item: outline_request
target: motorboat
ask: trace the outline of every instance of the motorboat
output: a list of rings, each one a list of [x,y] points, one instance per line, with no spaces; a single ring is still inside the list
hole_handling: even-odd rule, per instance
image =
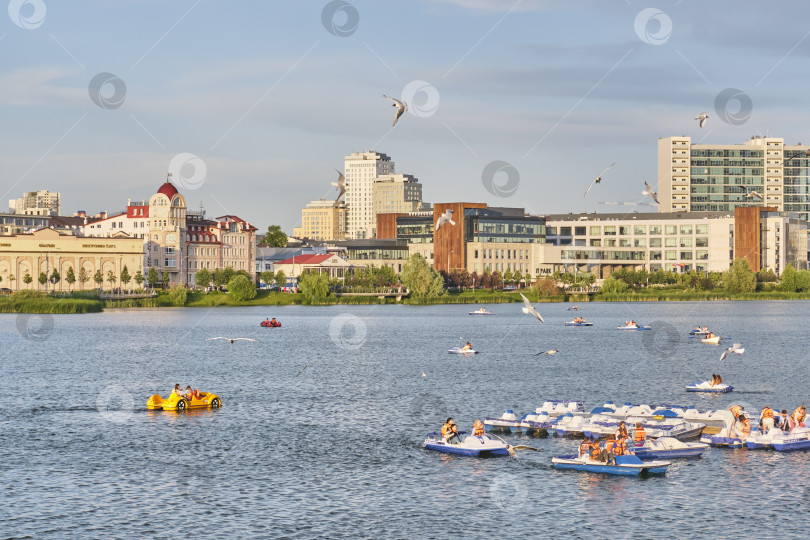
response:
[[[712,385],[710,381],[697,381],[685,387],[686,392],[716,393],[725,393],[733,391],[733,387],[729,385],[721,383]]]
[[[491,311],[490,311],[485,308],[480,308],[480,309],[470,312],[469,311],[469,315],[493,315],[495,314]]]
[[[476,354],[479,352],[473,349],[465,349],[461,347],[454,347],[449,349],[447,353],[460,355],[465,356],[470,356]]]
[[[686,442],[670,437],[664,437],[654,440],[646,440],[644,446],[629,447],[640,460],[668,459],[673,458],[687,458],[698,457],[709,448],[709,444],[697,442]]]
[[[446,442],[439,432],[433,432],[428,434],[422,446],[426,449],[446,453],[457,454],[467,456],[481,457],[490,456],[505,456],[509,454],[508,445],[503,441],[488,437],[487,435],[477,436],[468,435],[464,432],[460,432],[459,437],[464,436],[460,442]]]
[[[617,326],[618,331],[619,330],[649,330],[652,328],[649,326],[639,325],[633,324],[635,325],[627,325]]]
[[[703,343],[712,344],[719,344],[721,337],[719,336],[715,336],[711,337],[705,337],[701,339],[702,344]]]
[[[520,431],[522,420],[518,420],[512,409],[508,409],[501,417],[497,418],[489,417],[485,418],[484,423],[485,429],[488,431],[500,431],[510,433],[513,429],[518,432]]]
[[[564,322],[565,327],[566,326],[576,326],[578,327],[593,326],[593,323],[582,321],[575,321],[571,320],[573,321],[568,321]]]
[[[615,465],[608,465],[607,463],[590,459],[587,455],[580,456],[574,455],[561,455],[552,457],[552,467],[559,469],[568,469],[605,474],[634,476],[652,474],[664,474],[671,461],[643,461],[635,455],[625,455],[615,456]]]

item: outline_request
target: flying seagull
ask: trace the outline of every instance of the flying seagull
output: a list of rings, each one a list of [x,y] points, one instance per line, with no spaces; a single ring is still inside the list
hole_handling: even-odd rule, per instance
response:
[[[346,189],[345,176],[339,170],[335,169],[339,174],[337,182],[331,182],[331,185],[337,187],[339,191],[339,195],[336,199],[336,203],[339,199],[345,195]]]
[[[607,167],[602,171],[599,174],[596,179],[593,180],[586,191],[583,197],[587,196],[588,193],[595,183],[597,184],[601,182],[603,174],[615,165],[615,163],[612,163],[611,165]]]
[[[656,192],[654,192],[651,185],[645,181],[645,187],[643,191],[642,190],[642,195],[651,197],[656,203],[660,203]]]
[[[557,349],[551,349],[551,350],[543,352],[537,353],[534,355],[543,355],[541,354],[552,355],[556,354],[560,351]]]
[[[256,339],[244,338],[237,338],[219,337],[215,337],[213,338],[209,338],[205,340],[217,340],[222,339],[227,340],[232,344],[236,341],[242,340],[247,341],[256,342],[260,341]]]
[[[721,356],[720,361],[724,359],[731,353],[735,353],[739,355],[743,354],[745,349],[742,346],[742,344],[736,343],[731,347],[726,349]]]
[[[403,113],[408,110],[407,105],[403,102],[394,98],[392,98],[386,95],[382,95],[386,98],[394,102],[392,105],[397,108],[393,122],[391,126],[395,126],[398,120]]]
[[[527,445],[516,445],[514,446],[507,443],[501,438],[493,434],[489,434],[489,436],[497,439],[506,444],[506,448],[511,457],[517,457],[517,451],[522,450],[529,450],[541,453],[542,449],[531,447]]]
[[[307,369],[308,365],[308,364],[304,366],[305,367],[301,369],[295,377],[297,378],[303,371]]]
[[[701,129],[704,125],[706,121],[710,116],[705,112],[701,112],[698,116],[693,119],[698,120],[699,120],[699,126]]]
[[[535,317],[542,322],[544,322],[543,318],[526,297],[521,293],[520,294],[524,302],[524,306],[522,309],[523,313],[531,314]]]
[[[436,223],[435,230],[438,230],[443,224],[449,223],[455,227],[455,223],[452,219],[454,211],[451,209],[447,209],[444,214],[440,216]]]
[[[422,370],[421,375],[424,379],[425,378],[427,377],[426,373],[423,371]]]
[[[748,198],[757,198],[761,200],[763,197],[761,196],[763,195],[758,192],[754,190],[752,190],[746,187],[746,193],[745,197]]]

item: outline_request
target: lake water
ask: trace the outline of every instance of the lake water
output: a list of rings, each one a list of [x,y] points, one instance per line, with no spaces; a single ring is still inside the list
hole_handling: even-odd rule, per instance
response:
[[[426,432],[439,430],[443,419],[451,414],[462,429],[470,430],[474,419],[500,415],[508,407],[520,416],[550,399],[585,399],[587,409],[607,401],[694,404],[701,408],[726,408],[735,402],[757,410],[766,404],[792,411],[807,399],[808,302],[614,303],[582,304],[579,314],[596,325],[587,329],[562,326],[576,314],[561,304],[537,304],[546,324],[521,313],[519,304],[489,306],[496,316],[472,318],[464,305],[110,310],[99,314],[54,316],[0,315],[0,341],[4,350],[0,397],[0,484],[0,538],[166,537],[171,536],[306,538],[319,537],[586,537],[590,538],[753,537],[806,537],[804,513],[810,493],[810,453],[711,449],[699,460],[676,461],[664,477],[644,479],[611,477],[551,469],[550,456],[572,451],[578,442],[558,439],[522,439],[544,452],[522,452],[519,458],[478,459],[447,456],[421,449]],[[222,409],[182,413],[148,412],[144,404],[152,393],[167,395],[175,382],[219,394]],[[745,354],[719,362],[722,349],[686,337],[697,323],[746,346]],[[702,396],[685,393],[684,386],[718,372],[739,391],[725,395]],[[480,354],[468,359],[446,353],[463,341],[469,339]],[[629,319],[654,326],[651,332],[619,332],[614,328]],[[257,324],[267,316],[277,316],[284,327],[269,330]],[[205,341],[216,336],[255,338],[260,342]],[[557,356],[534,355],[554,347],[561,351]]]

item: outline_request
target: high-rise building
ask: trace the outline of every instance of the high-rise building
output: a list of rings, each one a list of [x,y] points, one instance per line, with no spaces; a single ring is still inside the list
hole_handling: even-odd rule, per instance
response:
[[[60,193],[43,190],[32,192],[25,192],[21,198],[9,200],[9,212],[17,214],[51,216],[59,215],[61,210],[61,198]]]
[[[294,228],[293,236],[297,238],[305,238],[315,240],[341,240],[346,238],[346,203],[339,201],[334,201],[321,199],[309,202],[302,212],[301,227]]]
[[[422,210],[422,186],[417,179],[410,175],[398,174],[388,174],[377,177],[372,185],[372,209],[374,216],[374,236],[376,237],[377,214],[404,214]]]
[[[786,146],[782,138],[756,136],[741,144],[716,145],[712,144],[692,144],[690,137],[667,137],[658,140],[658,180],[659,212],[688,211],[732,211],[739,206],[763,206],[774,207],[779,211],[795,212],[806,220],[810,219],[810,148],[801,144]]]
[[[346,194],[345,199],[347,211],[347,221],[346,232],[347,238],[356,239],[371,238],[376,224],[376,217],[373,206],[373,184],[379,176],[395,174],[395,165],[387,155],[377,152],[370,151],[362,153],[354,153],[345,157],[344,170],[346,181]]]

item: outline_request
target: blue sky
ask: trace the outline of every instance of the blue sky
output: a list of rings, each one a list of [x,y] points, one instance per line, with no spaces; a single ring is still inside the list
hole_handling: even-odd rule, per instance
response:
[[[0,189],[3,201],[34,189],[63,192],[63,213],[123,209],[127,199],[147,199],[163,181],[175,155],[193,153],[205,167],[182,166],[180,188],[194,209],[202,202],[210,215],[237,214],[263,229],[276,222],[290,234],[300,220],[300,208],[312,199],[336,197],[330,183],[347,153],[374,149],[392,156],[398,171],[420,178],[426,202],[481,201],[500,206],[522,206],[535,214],[618,210],[599,201],[640,201],[644,180],[655,185],[657,138],[685,134],[700,143],[739,143],[755,135],[783,136],[787,143],[810,142],[802,116],[810,83],[807,73],[810,41],[803,3],[703,2],[484,0],[351,1],[338,4],[322,1],[107,0],[70,2],[10,0],[8,17],[0,15]],[[510,163],[519,176],[517,191],[494,195],[483,186],[482,171],[494,160]],[[111,82],[100,87],[100,107],[91,99],[89,86],[98,73],[110,73],[124,83],[123,102],[110,103],[116,88]],[[381,94],[410,98],[410,109],[392,130],[393,109]],[[617,164],[585,199],[582,194],[594,176],[613,161]],[[738,89],[743,96],[718,109],[715,98],[726,88]],[[702,130],[693,118],[704,110],[712,116]],[[335,11],[329,30],[323,23],[324,9]],[[494,178],[496,187],[507,182],[504,173]]]

